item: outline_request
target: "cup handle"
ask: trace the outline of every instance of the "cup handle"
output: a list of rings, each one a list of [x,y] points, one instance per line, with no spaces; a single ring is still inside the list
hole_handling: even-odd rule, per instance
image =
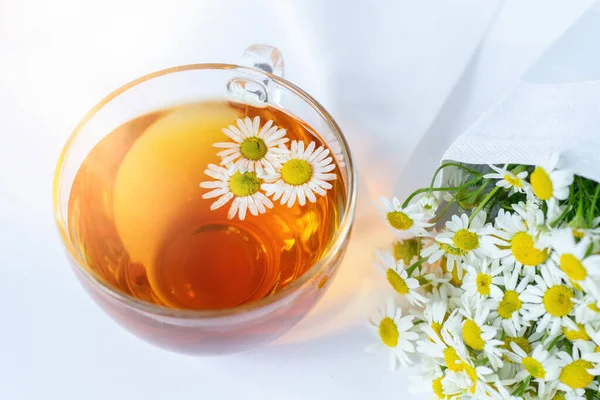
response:
[[[284,76],[284,61],[281,52],[276,48],[272,46],[259,44],[255,44],[248,47],[244,52],[242,56],[242,65],[257,69],[282,77]]]
[[[251,105],[258,107],[264,107],[268,104],[278,105],[281,94],[277,86],[269,77],[247,74],[247,76],[232,78],[227,85],[227,91],[230,98],[233,101]],[[239,64],[251,68],[282,77],[284,73],[284,61],[281,53],[277,48],[267,45],[255,44],[248,47],[243,53]]]

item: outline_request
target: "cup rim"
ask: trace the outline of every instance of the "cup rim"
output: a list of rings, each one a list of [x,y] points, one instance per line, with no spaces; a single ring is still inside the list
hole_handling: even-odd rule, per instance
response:
[[[328,265],[343,248],[345,241],[351,230],[354,218],[357,198],[357,179],[354,161],[347,141],[341,129],[327,110],[316,100],[302,89],[283,78],[261,70],[235,64],[215,63],[196,63],[167,68],[150,73],[126,83],[106,96],[89,111],[76,126],[62,149],[55,171],[53,185],[53,211],[62,242],[75,262],[76,269],[82,273],[97,287],[114,299],[144,312],[177,318],[198,319],[217,319],[263,309],[284,300],[321,271],[325,265]],[[321,259],[304,272],[300,277],[273,295],[248,303],[225,309],[208,310],[174,309],[140,300],[128,294],[115,290],[94,273],[84,266],[74,250],[66,229],[60,202],[60,186],[64,163],[67,158],[73,142],[82,129],[93,116],[112,100],[133,87],[152,79],[171,74],[191,70],[235,70],[244,71],[254,74],[261,74],[289,90],[311,106],[327,124],[340,142],[348,174],[347,185],[347,198],[340,226],[329,248]]]

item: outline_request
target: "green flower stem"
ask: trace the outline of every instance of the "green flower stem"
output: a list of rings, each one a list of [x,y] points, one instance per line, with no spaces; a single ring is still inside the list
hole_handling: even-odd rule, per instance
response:
[[[550,223],[550,227],[553,228],[555,228],[567,215],[570,212],[571,208],[571,198],[572,200],[571,196],[567,205],[565,208],[565,209],[557,219]]]
[[[531,378],[530,374],[518,387],[515,391],[513,391],[512,395],[518,396],[522,396],[529,385]]]
[[[421,258],[407,269],[407,273],[409,277],[411,277],[413,272],[417,268],[422,264],[427,261],[428,257],[426,258]]]
[[[447,203],[440,213],[432,220],[429,222],[434,224],[436,223],[443,217],[450,207],[451,205],[455,203],[455,201],[449,201],[451,202],[447,202]]]
[[[550,343],[547,349],[549,352],[552,348],[556,347],[555,346],[561,338],[561,336],[558,336]]]
[[[464,170],[477,177],[481,177],[482,175],[478,172],[463,165],[459,163],[454,163],[450,162],[452,163],[446,163],[441,165],[435,172],[431,181],[430,188],[430,190],[432,190],[436,180],[437,176],[444,168],[452,166]]]
[[[487,204],[498,192],[501,188],[502,187],[496,186],[484,199],[472,213],[469,217],[469,221],[468,219],[469,225],[473,219]]]
[[[456,191],[460,189],[460,187],[457,188],[453,187],[442,187],[438,188],[432,188],[434,189],[426,188],[418,189],[409,196],[402,205],[402,209],[403,208],[407,207],[410,202],[413,198],[419,194],[427,192],[438,191],[443,191],[447,192]]]
[[[588,224],[591,228],[592,227],[592,223],[594,218],[595,218],[595,213],[597,205],[597,202],[600,195],[600,184],[598,184],[594,193],[593,199],[591,204],[591,208],[588,215]]]

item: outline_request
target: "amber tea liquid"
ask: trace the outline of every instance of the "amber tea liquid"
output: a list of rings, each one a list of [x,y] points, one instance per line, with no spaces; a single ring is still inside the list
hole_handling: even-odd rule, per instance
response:
[[[148,302],[179,309],[220,309],[237,306],[269,296],[294,281],[319,260],[328,248],[338,226],[345,201],[345,188],[338,165],[333,171],[338,177],[325,197],[317,196],[317,201],[301,206],[297,203],[291,208],[274,201],[274,208],[257,216],[248,214],[244,220],[226,218],[230,203],[214,211],[209,206],[217,199],[202,199],[207,190],[199,187],[199,183],[213,179],[203,174],[208,164],[220,164],[213,143],[230,141],[220,130],[234,124],[237,118],[260,116],[261,125],[270,120],[285,130],[290,140],[317,141],[317,146],[325,144],[307,124],[273,107],[259,108],[237,105],[222,100],[185,105],[140,116],[109,133],[88,155],[78,171],[71,190],[68,209],[70,235],[76,251],[94,273],[115,289]]]

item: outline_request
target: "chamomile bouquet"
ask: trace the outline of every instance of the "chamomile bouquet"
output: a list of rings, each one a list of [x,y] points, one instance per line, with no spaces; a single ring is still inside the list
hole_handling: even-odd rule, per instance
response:
[[[429,186],[415,191],[406,200],[379,198],[383,217],[399,239],[388,250],[377,252],[375,263],[394,294],[369,321],[377,341],[366,349],[382,348],[389,351],[392,367],[420,362],[421,374],[414,379],[414,389],[431,393],[432,398],[519,399],[597,399],[600,379],[600,201],[600,183],[576,175],[562,166],[559,153],[552,153],[538,166],[514,164],[481,166],[447,161],[438,168]]]

